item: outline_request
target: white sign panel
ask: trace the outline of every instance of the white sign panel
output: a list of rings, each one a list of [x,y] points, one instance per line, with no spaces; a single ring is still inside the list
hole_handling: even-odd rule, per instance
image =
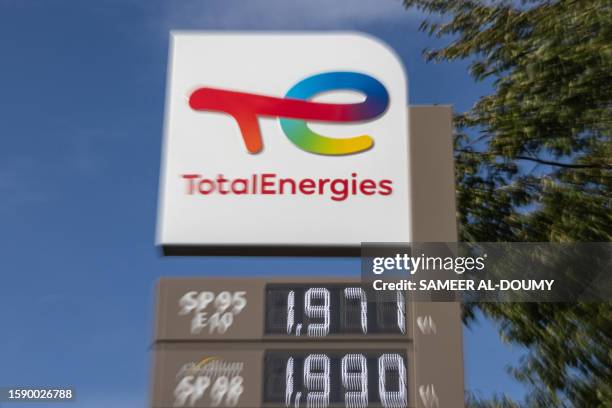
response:
[[[171,39],[157,242],[170,253],[172,248],[244,248],[249,247],[358,248],[362,241],[410,241],[408,158],[407,87],[403,66],[392,51],[379,41],[368,36],[352,33],[310,34],[273,34],[194,32],[174,32]]]

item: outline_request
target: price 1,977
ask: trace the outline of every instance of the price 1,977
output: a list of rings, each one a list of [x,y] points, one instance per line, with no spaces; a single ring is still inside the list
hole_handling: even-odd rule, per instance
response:
[[[402,292],[390,292],[369,294],[359,286],[337,285],[316,286],[312,285],[268,285],[266,293],[266,333],[278,335],[320,337],[336,334],[406,334],[406,321],[405,298]]]

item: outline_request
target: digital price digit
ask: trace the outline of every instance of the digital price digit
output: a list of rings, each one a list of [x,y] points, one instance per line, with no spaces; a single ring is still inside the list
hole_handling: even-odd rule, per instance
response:
[[[305,314],[308,319],[322,319],[322,323],[312,323],[308,324],[307,331],[307,336],[320,337],[325,336],[329,334],[330,318],[330,295],[328,290],[324,288],[311,288],[306,291],[304,298],[305,298]],[[315,305],[316,300],[320,300],[321,305]]]
[[[304,385],[308,391],[306,397],[307,407],[326,407],[329,405],[330,383],[330,358],[323,354],[311,354],[306,357],[304,364]]]
[[[344,295],[346,299],[356,299],[359,301],[360,309],[360,319],[361,327],[363,334],[367,334],[367,328],[368,324],[367,317],[367,298],[365,292],[362,288],[356,288],[346,288],[344,291]]]
[[[363,354],[348,354],[343,357],[341,365],[342,385],[346,389],[345,396],[346,406],[356,408],[368,407],[368,377],[367,360]]]
[[[378,360],[379,395],[383,406],[386,407],[405,407],[407,403],[406,382],[406,370],[403,359],[397,354],[383,354]],[[391,370],[397,370],[398,376],[399,386],[397,391],[389,391],[387,380],[387,373]]]

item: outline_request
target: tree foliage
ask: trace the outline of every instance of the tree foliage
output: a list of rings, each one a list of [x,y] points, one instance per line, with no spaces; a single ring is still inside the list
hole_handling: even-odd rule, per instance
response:
[[[485,399],[481,398],[474,394],[468,393],[466,400],[467,404],[469,408],[520,408],[517,404],[505,396],[495,396],[490,399]]]
[[[491,81],[492,93],[480,98],[468,112],[456,113],[455,151],[460,239],[467,241],[552,241],[557,242],[612,241],[612,4],[609,0],[539,1],[403,0],[407,7],[420,9],[429,16],[420,27],[432,36],[448,39],[447,46],[425,52],[426,59],[434,62],[469,59],[471,76],[477,81]],[[526,354],[514,371],[516,378],[530,385],[532,390],[525,405],[540,407],[612,407],[612,305],[604,303],[548,304],[544,303],[490,304],[476,305],[485,315],[498,321],[503,339],[526,347]],[[466,308],[466,322],[474,317],[473,308]]]

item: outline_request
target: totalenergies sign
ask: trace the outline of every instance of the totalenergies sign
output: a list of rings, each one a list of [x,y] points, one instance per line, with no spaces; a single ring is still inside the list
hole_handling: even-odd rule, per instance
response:
[[[373,38],[356,33],[290,34],[180,32],[171,34],[164,143],[158,227],[158,241],[169,253],[201,248],[219,248],[226,252],[228,248],[357,248],[364,241],[410,241],[408,157],[407,86],[402,64],[389,48]]]

